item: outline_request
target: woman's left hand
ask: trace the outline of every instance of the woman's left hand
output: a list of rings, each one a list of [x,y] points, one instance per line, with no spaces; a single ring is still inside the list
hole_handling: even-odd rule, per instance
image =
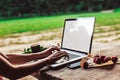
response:
[[[46,57],[50,55],[55,51],[60,51],[60,49],[56,46],[52,46],[47,49],[43,51],[43,53],[45,56]]]

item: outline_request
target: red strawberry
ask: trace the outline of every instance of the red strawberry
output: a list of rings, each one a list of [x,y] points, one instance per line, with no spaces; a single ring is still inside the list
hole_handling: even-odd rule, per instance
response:
[[[96,63],[96,56],[93,60],[94,63]]]
[[[87,63],[89,62],[84,62],[83,67],[84,69],[88,69],[89,64]]]
[[[113,55],[112,60],[115,64],[118,60],[118,57],[114,56]]]
[[[103,56],[100,56],[102,62],[104,62],[104,60],[106,56],[102,55]]]
[[[95,60],[96,65],[97,64],[101,64],[101,62],[102,62],[100,57],[97,57]]]
[[[109,61],[110,60],[112,59],[109,57],[105,57],[103,63],[104,61],[104,63]]]

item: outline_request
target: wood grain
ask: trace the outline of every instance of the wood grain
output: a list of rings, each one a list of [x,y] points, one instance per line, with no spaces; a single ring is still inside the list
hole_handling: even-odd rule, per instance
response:
[[[116,65],[111,65],[100,67],[85,69],[81,68],[73,69],[69,69],[65,67],[61,69],[55,70],[41,71],[41,74],[40,75],[42,80],[120,80],[119,77],[120,79],[120,64],[114,64]],[[92,52],[91,54],[93,55],[98,54],[103,54],[107,56],[116,56],[120,57],[120,45],[111,43],[107,44],[108,43],[93,43]]]

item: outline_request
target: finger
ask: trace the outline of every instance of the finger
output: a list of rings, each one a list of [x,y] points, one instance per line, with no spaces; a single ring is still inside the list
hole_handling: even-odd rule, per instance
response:
[[[57,50],[53,50],[52,53],[57,53],[58,51]]]
[[[60,47],[60,43],[57,43],[57,46]]]
[[[61,53],[67,56],[68,56],[68,53],[64,51],[61,51]]]
[[[52,51],[52,54],[56,53],[54,52],[56,51]]]
[[[62,57],[60,56],[64,57],[62,56],[67,56],[67,53],[60,51],[57,53],[57,56]]]
[[[60,47],[60,43],[59,42],[55,42],[54,45],[55,46]]]
[[[64,54],[59,51],[60,52],[57,51],[52,54],[53,58],[61,58],[59,57],[66,55]]]
[[[64,51],[51,51],[53,52],[50,56],[53,58],[57,58],[58,59],[65,56],[68,56],[66,52]]]
[[[57,53],[57,55],[69,56],[68,55],[65,51],[55,51],[53,52]]]
[[[56,46],[51,47],[54,49],[52,50],[56,50],[61,51],[59,50],[61,49]]]

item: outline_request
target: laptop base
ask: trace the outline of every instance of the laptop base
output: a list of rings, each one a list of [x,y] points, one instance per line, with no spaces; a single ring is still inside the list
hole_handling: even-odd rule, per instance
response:
[[[78,61],[78,62],[67,65],[67,67],[71,69],[75,69],[80,67],[80,61]]]

